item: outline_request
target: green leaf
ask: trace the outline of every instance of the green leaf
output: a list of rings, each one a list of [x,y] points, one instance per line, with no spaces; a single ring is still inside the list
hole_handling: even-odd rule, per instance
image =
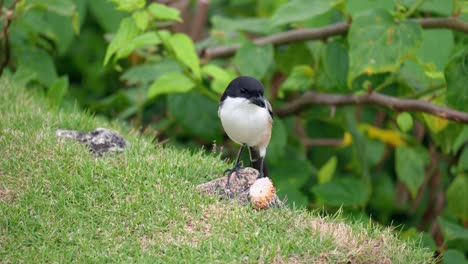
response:
[[[311,52],[305,43],[296,43],[288,45],[286,49],[280,49],[276,51],[274,55],[275,57],[276,67],[282,72],[287,75],[291,73],[294,67],[298,65],[302,65],[313,64],[313,58]]]
[[[136,85],[141,83],[145,85],[157,79],[162,75],[168,72],[172,72],[179,71],[180,69],[177,63],[170,59],[165,59],[156,63],[148,64],[142,64],[136,65],[130,68],[122,75],[120,79],[124,81],[129,85]]]
[[[19,66],[14,73],[11,78],[11,81],[19,86],[25,86],[32,81],[37,79],[37,72],[36,72],[31,69],[19,65]]]
[[[468,147],[464,147],[458,161],[458,171],[462,172],[463,171],[468,171]]]
[[[402,181],[409,190],[413,199],[415,198],[420,187],[424,181],[425,175],[425,167],[429,162],[429,157],[426,150],[422,148],[405,146],[400,146],[396,148],[395,157],[395,162],[396,170],[398,178]]]
[[[280,97],[287,91],[304,91],[309,89],[314,82],[314,71],[311,66],[307,65],[298,65],[293,68],[291,73],[283,84],[279,88]]]
[[[453,50],[454,42],[453,32],[450,30],[438,29],[436,30],[423,30],[423,38],[421,46],[416,53],[416,59],[406,61],[402,67],[399,73],[401,79],[405,80],[408,85],[415,91],[421,91],[437,85],[443,85],[443,80],[431,78],[432,77],[437,77],[436,72],[443,72],[449,60]],[[435,49],[439,52],[434,52]]]
[[[170,94],[167,98],[168,109],[170,117],[176,120],[179,124],[183,126],[187,132],[202,138],[209,142],[213,142],[213,140],[220,141],[222,137],[222,128],[217,116],[217,112],[218,104],[205,96],[194,92],[188,92],[190,93],[178,94]]]
[[[183,74],[178,72],[170,72],[161,76],[149,87],[148,94],[148,99],[151,99],[157,96],[162,94],[179,93],[184,93],[190,91],[195,85],[192,80],[187,77]]]
[[[403,112],[403,113],[398,114],[397,119],[397,123],[399,127],[403,132],[407,132],[412,129],[413,125],[413,119],[411,115],[407,112]]]
[[[374,181],[371,183],[373,184],[372,195],[369,202],[372,209],[372,211],[378,211],[378,220],[382,222],[382,224],[389,224],[388,221],[391,221],[391,215],[393,212],[396,204],[395,197],[396,187],[395,189],[395,184],[392,178],[388,173],[384,172],[374,172]]]
[[[320,56],[320,60],[323,71],[324,74],[317,74],[317,76],[326,77],[323,85],[327,87],[336,87],[338,91],[346,91],[346,80],[348,73],[348,67],[349,63],[348,52],[345,46],[341,43],[331,42],[324,46],[321,50]]]
[[[115,9],[114,5],[109,1],[85,1],[88,3],[91,13],[96,19],[99,25],[103,28],[105,32],[115,32],[118,28],[120,23],[128,14],[122,11]]]
[[[347,13],[353,17],[357,16],[358,15],[363,12],[366,12],[367,10],[380,8],[389,11],[393,11],[395,7],[395,2],[392,0],[380,0],[376,1],[364,0],[346,0],[346,4],[345,5]]]
[[[369,198],[370,194],[370,189],[368,185],[363,181],[359,179],[351,178],[345,178],[341,179],[333,180],[324,184],[319,185],[312,187],[312,191],[313,191],[317,198],[318,203],[323,204],[329,206],[334,206],[338,207],[341,206],[350,207],[361,206],[365,206]]]
[[[220,94],[224,92],[229,83],[235,76],[232,76],[229,72],[214,64],[208,64],[204,66],[201,68],[202,74],[209,76],[213,78],[213,80],[211,84],[211,88],[216,92]]]
[[[47,97],[52,101],[54,105],[61,105],[66,94],[68,89],[69,83],[68,77],[64,75],[64,77],[59,78],[48,88],[47,93]]]
[[[371,167],[376,165],[381,161],[383,156],[385,153],[386,146],[385,143],[379,140],[375,140],[364,138],[363,140],[365,152],[362,156],[363,157],[360,157],[365,159],[368,166]]]
[[[457,241],[464,241],[465,245],[468,245],[468,230],[462,226],[459,225],[451,222],[441,217],[437,217],[439,218],[437,219],[439,224],[444,238],[444,242]]]
[[[398,70],[402,62],[407,58],[414,56],[422,41],[422,30],[420,25],[416,21],[405,20],[397,22],[393,16],[387,11],[380,9],[374,9],[355,17],[348,33],[348,39],[350,47],[349,53],[350,59],[350,67],[348,77],[348,87],[350,87],[354,79],[363,73],[372,74],[386,72],[392,72]]]
[[[348,130],[352,137],[352,165],[355,173],[361,176],[363,180],[370,182],[370,166],[368,158],[370,154],[369,153],[368,144],[366,144],[366,140],[362,132],[358,127],[358,125],[356,117],[353,113],[353,108],[348,108],[344,114],[346,122],[346,126]]]
[[[335,172],[337,164],[337,160],[336,156],[334,156],[328,160],[320,169],[317,174],[319,184],[323,184],[329,182],[332,178]]]
[[[186,65],[192,72],[197,79],[200,79],[201,76],[200,71],[199,59],[197,54],[195,48],[193,41],[187,35],[180,33],[172,35],[169,39],[169,43],[171,47],[175,53],[177,59]]]
[[[67,50],[73,39],[74,35],[73,23],[77,23],[76,18],[78,14],[76,10],[76,5],[70,0],[47,0],[41,1],[37,0],[28,1],[28,6],[33,8],[21,15],[21,19],[16,23],[12,23],[11,31],[14,32],[20,30],[27,31],[28,36],[26,37],[30,40],[41,41],[43,45],[55,44],[47,48],[55,50],[62,54]],[[43,41],[43,38],[47,38],[49,42]]]
[[[440,148],[442,153],[447,154],[451,153],[455,154],[458,149],[455,148],[459,142],[460,144],[458,136],[464,136],[461,133],[465,125],[463,124],[453,122],[449,122],[444,129],[437,133],[431,133],[431,139],[435,142],[437,147]],[[428,126],[431,130],[431,124],[430,126],[428,122]],[[438,122],[442,124],[442,122]]]
[[[450,16],[452,15],[453,7],[453,1],[435,0],[431,0],[433,1],[425,1],[422,6],[419,7],[418,10],[432,12],[442,15],[446,16]],[[414,2],[412,2],[414,5],[417,0],[411,0]]]
[[[255,44],[250,42],[245,42],[237,52],[234,58],[234,63],[241,74],[242,75],[250,76],[254,77],[258,79],[262,79],[273,65],[274,60],[273,57],[273,47],[271,44],[262,46],[259,46]]]
[[[117,4],[117,10],[131,12],[135,10],[143,8],[145,5],[146,0],[110,0],[113,2],[116,4]]]
[[[457,135],[452,147],[452,150],[454,153],[460,149],[467,140],[468,142],[468,126],[463,126],[462,132],[461,130],[458,135]]]
[[[460,251],[452,249],[449,249],[445,251],[443,255],[443,259],[442,263],[445,264],[468,264],[468,259],[466,259],[464,254]]]
[[[180,12],[179,10],[162,4],[156,3],[151,3],[147,8],[151,15],[155,18],[161,20],[173,20],[178,22],[182,22],[182,20],[180,16]]]
[[[124,19],[120,24],[119,28],[114,37],[110,43],[107,49],[104,61],[104,64],[107,64],[112,56],[119,50],[127,46],[133,39],[139,35],[140,31],[136,25],[134,19],[128,17]]]
[[[302,21],[324,13],[330,10],[338,4],[341,0],[292,0],[294,1],[289,1],[278,9],[273,15],[271,19],[273,26],[282,25],[293,22]]]
[[[57,71],[51,56],[44,50],[32,47],[13,47],[14,54],[17,60],[17,67],[25,71],[35,72],[38,82],[46,86],[51,86],[56,80],[58,78]]]
[[[149,14],[144,10],[139,10],[141,11],[134,12],[132,15],[133,18],[137,27],[142,31],[144,31],[146,30],[149,23]]]
[[[308,197],[300,190],[303,186],[314,170],[309,161],[289,158],[286,156],[285,158],[271,164],[270,176],[276,187],[281,198],[282,199],[286,198],[287,203],[299,208],[306,207],[308,203]],[[267,160],[269,159],[267,155]]]
[[[447,90],[446,97],[448,105],[459,110],[463,111],[468,112],[468,86],[466,85],[468,82],[468,49],[466,49],[460,53],[451,60],[445,69],[445,76],[447,84]]]
[[[36,9],[45,11],[63,16],[70,16],[74,13],[75,9],[75,7],[74,3],[70,0],[29,0],[28,3],[30,6]]]
[[[272,131],[272,135],[269,146],[267,150],[267,154],[269,162],[278,162],[282,159],[283,159],[285,155],[285,151],[284,150],[287,144],[287,138],[288,136],[286,126],[283,121],[279,119],[275,119],[273,123]]]
[[[447,199],[448,207],[452,212],[452,213],[458,217],[463,221],[468,221],[468,176],[462,173],[460,173],[449,186],[446,193]],[[465,148],[464,152],[466,155],[465,160],[460,159],[460,163],[468,161],[468,148]],[[467,166],[467,163],[464,164]]]

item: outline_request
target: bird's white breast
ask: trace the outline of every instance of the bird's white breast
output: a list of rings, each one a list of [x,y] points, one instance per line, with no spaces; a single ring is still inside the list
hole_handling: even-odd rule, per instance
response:
[[[235,98],[227,97],[224,101],[222,106],[219,110],[219,115],[224,129],[230,138],[234,141],[240,144],[246,144],[250,146],[257,146],[261,149],[265,148],[270,139],[272,119],[267,109],[263,108],[251,103],[246,98]]]

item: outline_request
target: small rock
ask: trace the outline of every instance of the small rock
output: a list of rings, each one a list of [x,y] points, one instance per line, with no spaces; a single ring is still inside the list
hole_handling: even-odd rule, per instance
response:
[[[98,128],[94,131],[88,132],[84,132],[72,130],[64,130],[60,129],[56,130],[56,135],[61,137],[78,141],[79,143],[87,145],[92,153],[99,155],[99,156],[106,152],[122,152],[125,148],[131,144],[123,138],[118,132],[111,130],[103,128]]]
[[[250,203],[250,198],[249,193],[252,186],[257,180],[259,173],[258,171],[249,167],[239,169],[239,173],[237,175],[233,172],[230,176],[230,183],[227,187],[227,175],[213,180],[209,182],[201,184],[196,187],[197,190],[202,191],[208,194],[217,195],[222,199],[236,199],[239,204],[245,205]],[[283,202],[278,198],[277,194],[273,192],[268,202],[267,207],[279,207],[283,205]],[[261,180],[265,178],[259,179]],[[272,181],[268,179],[270,182]]]

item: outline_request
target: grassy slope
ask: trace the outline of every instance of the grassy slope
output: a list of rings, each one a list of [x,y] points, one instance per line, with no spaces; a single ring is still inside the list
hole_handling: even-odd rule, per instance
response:
[[[53,131],[59,128],[85,130],[93,130],[97,127],[109,127],[122,131],[121,127],[76,111],[55,111],[47,107],[44,99],[26,94],[23,88],[14,86],[6,80],[0,81],[0,262],[12,263],[65,262],[87,263],[92,262],[196,262],[201,263],[224,262],[340,262],[421,263],[431,261],[430,253],[413,245],[398,240],[390,230],[354,223],[344,224],[342,220],[318,217],[311,213],[290,209],[259,211],[215,199],[195,192],[195,186],[214,177],[227,166],[217,157],[178,151],[170,147],[153,146],[147,137],[131,132],[123,132],[132,145],[125,153],[110,157],[97,159],[90,155],[83,146],[56,138]]]

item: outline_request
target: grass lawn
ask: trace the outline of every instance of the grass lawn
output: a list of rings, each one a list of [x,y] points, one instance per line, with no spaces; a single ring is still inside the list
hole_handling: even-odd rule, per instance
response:
[[[34,95],[4,79],[0,79],[0,263],[76,262],[81,263],[119,262],[166,263],[395,263],[432,263],[431,253],[412,242],[400,240],[393,231],[370,224],[355,223],[337,218],[324,218],[310,212],[288,208],[257,211],[248,206],[240,206],[195,192],[196,185],[217,177],[228,165],[221,161],[218,154],[207,155],[202,151],[195,154],[170,147],[152,144],[149,136],[141,135],[114,122],[109,122],[76,110],[53,110],[40,95]],[[56,129],[94,130],[98,127],[106,127],[120,131],[131,145],[124,153],[98,158],[91,156],[83,145],[57,138],[54,133]]]

